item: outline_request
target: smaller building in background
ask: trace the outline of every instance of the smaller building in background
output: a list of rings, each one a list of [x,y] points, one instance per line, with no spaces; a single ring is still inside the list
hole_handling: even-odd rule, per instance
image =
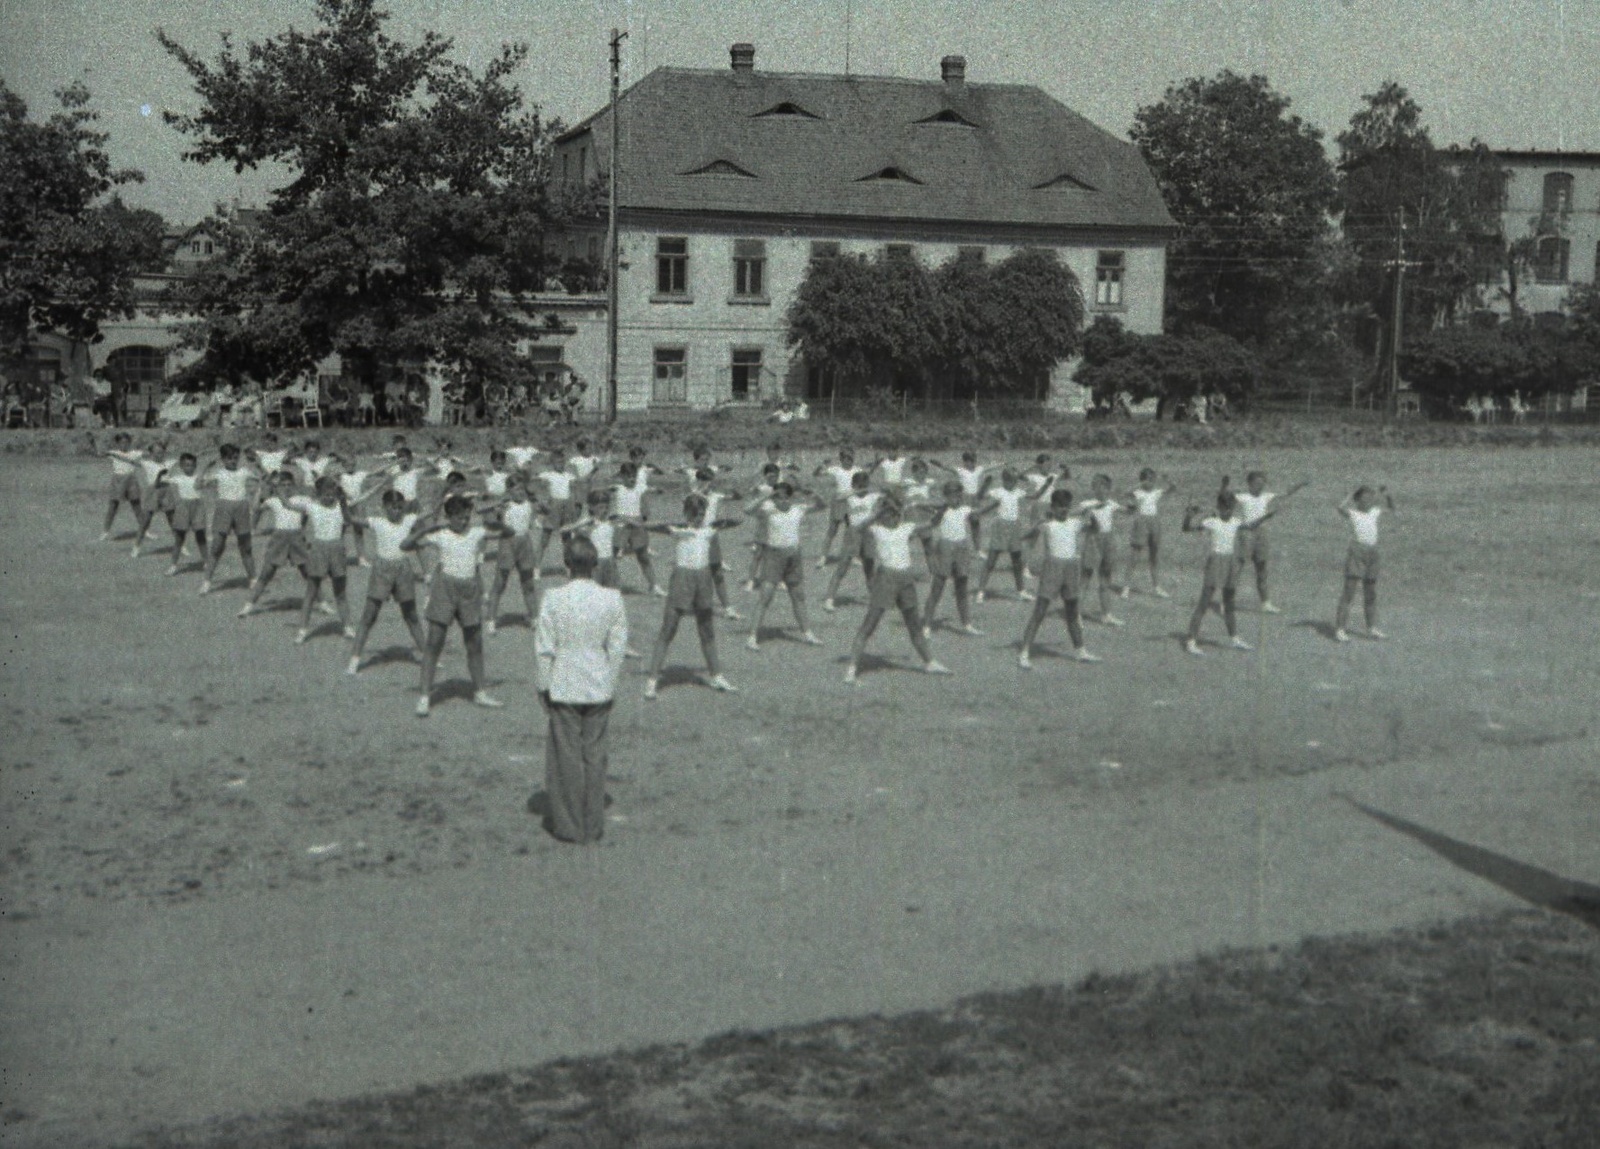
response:
[[[1508,315],[1514,298],[1517,309],[1529,315],[1561,311],[1573,283],[1595,283],[1600,259],[1600,152],[1526,151],[1507,150],[1495,153],[1506,172],[1503,217],[1504,236],[1522,255],[1513,271],[1506,273],[1492,302],[1494,310]]]

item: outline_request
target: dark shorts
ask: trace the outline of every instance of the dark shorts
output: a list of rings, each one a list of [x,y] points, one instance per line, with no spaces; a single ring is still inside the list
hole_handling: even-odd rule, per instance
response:
[[[616,560],[612,556],[598,559],[594,573],[594,580],[599,586],[614,589],[619,587],[619,580]]]
[[[176,489],[169,485],[163,485],[155,490],[152,504],[158,511],[171,513],[176,510],[179,501]],[[147,497],[147,502],[152,501]]]
[[[1038,602],[1047,602],[1059,597],[1072,601],[1079,597],[1081,581],[1081,568],[1079,559],[1057,559],[1046,556],[1041,561],[1038,573],[1039,582],[1037,593]]]
[[[1253,527],[1239,531],[1239,557],[1241,562],[1250,562],[1258,565],[1267,563],[1269,556],[1269,547],[1268,538],[1265,527]]]
[[[841,563],[853,559],[859,559],[864,563],[873,559],[875,555],[870,534],[862,528],[851,526],[846,520],[837,552],[838,559]]]
[[[109,500],[116,501],[142,502],[142,492],[137,472],[130,472],[126,474],[112,474],[107,492]]]
[[[1204,574],[1204,586],[1215,589],[1230,589],[1235,587],[1238,573],[1242,560],[1236,555],[1209,554],[1207,558]]]
[[[348,557],[342,538],[334,541],[324,541],[312,540],[305,543],[306,553],[304,573],[307,578],[345,578],[348,565]]]
[[[263,559],[263,568],[288,565],[303,568],[307,558],[305,543],[299,531],[274,531],[269,535]]]
[[[1161,538],[1160,519],[1154,516],[1136,515],[1133,520],[1131,535],[1131,546],[1136,549],[1159,546]]]
[[[761,549],[759,581],[765,584],[777,585],[781,583],[792,591],[800,589],[804,583],[803,563],[798,549],[765,546]]]
[[[407,558],[397,559],[373,559],[366,593],[369,600],[382,603],[392,597],[398,603],[411,603],[415,601],[416,572],[412,561]]]
[[[715,600],[714,583],[709,569],[674,568],[668,590],[667,609],[676,611],[697,613],[712,610]]]
[[[453,621],[458,621],[463,628],[475,628],[482,624],[482,585],[478,578],[455,578],[436,572],[431,584],[425,609],[425,616],[429,622],[447,626]]]
[[[917,588],[911,571],[890,569],[880,566],[874,573],[870,586],[868,609],[887,610],[891,608],[914,609],[918,604]]]
[[[1109,581],[1114,573],[1114,555],[1110,540],[1097,535],[1086,535],[1081,542],[1080,566],[1084,577],[1089,578],[1097,574],[1105,581]]]
[[[830,503],[829,512],[829,521],[831,526],[844,524],[847,517],[847,504],[844,497],[837,497]]]
[[[172,509],[171,527],[175,531],[204,531],[206,527],[206,517],[204,503],[199,499],[180,499]]]
[[[215,536],[220,537],[230,532],[240,536],[250,535],[252,527],[252,517],[251,504],[244,500],[219,500],[214,504],[212,518],[212,531]]]
[[[1023,548],[1022,540],[1023,526],[1021,520],[1008,520],[996,518],[989,521],[985,526],[987,552],[992,553],[1009,553],[1020,552]]]
[[[936,576],[948,578],[969,578],[972,570],[974,552],[971,543],[966,540],[955,542],[935,537],[929,557],[930,572]]]
[[[649,533],[643,524],[628,522],[620,525],[615,534],[617,552],[624,555],[639,555],[647,552],[649,548]]]
[[[1378,580],[1380,569],[1379,551],[1377,547],[1358,543],[1350,543],[1345,560],[1345,575],[1347,579],[1358,578],[1364,581],[1371,582]]]
[[[549,505],[547,515],[547,525],[549,530],[555,531],[576,521],[578,505],[572,498],[560,500],[553,500]]]
[[[538,568],[537,543],[531,533],[503,537],[500,541],[497,562],[497,566],[500,571],[508,572],[514,569],[524,573],[530,573]]]

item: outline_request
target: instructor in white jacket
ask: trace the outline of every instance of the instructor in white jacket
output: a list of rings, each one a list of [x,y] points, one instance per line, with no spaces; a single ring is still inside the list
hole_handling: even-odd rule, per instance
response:
[[[599,586],[592,578],[599,556],[589,539],[575,535],[566,542],[563,556],[572,580],[545,594],[538,615],[535,633],[538,695],[550,721],[546,756],[548,811],[544,829],[559,840],[582,844],[598,841],[603,835],[609,720],[616,684],[628,648],[627,617],[619,590]]]

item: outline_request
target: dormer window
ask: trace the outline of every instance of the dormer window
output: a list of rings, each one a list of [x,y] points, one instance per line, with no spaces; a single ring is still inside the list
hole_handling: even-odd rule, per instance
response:
[[[1061,173],[1038,184],[1034,185],[1034,190],[1082,190],[1093,191],[1098,190],[1091,185],[1067,173]]]
[[[904,183],[915,185],[919,185],[923,182],[917,179],[904,169],[898,166],[890,165],[859,178],[857,182],[871,182]]]
[[[916,122],[926,124],[950,124],[975,128],[979,126],[953,109],[947,108]]]
[[[687,175],[708,175],[729,176],[743,178],[756,178],[754,173],[729,160],[723,159],[717,159],[700,167],[681,173]]]
[[[816,120],[822,118],[792,101],[784,101],[755,114],[752,118],[781,118],[811,120]]]

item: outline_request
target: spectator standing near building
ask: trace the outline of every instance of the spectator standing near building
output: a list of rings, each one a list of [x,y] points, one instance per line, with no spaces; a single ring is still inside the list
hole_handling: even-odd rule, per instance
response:
[[[598,585],[592,577],[599,557],[592,541],[575,534],[565,542],[564,557],[571,581],[543,596],[535,629],[537,688],[549,721],[546,759],[547,831],[560,840],[581,844],[601,840],[604,828],[604,801],[608,754],[608,725],[615,689],[628,647],[627,620],[620,591]]]

